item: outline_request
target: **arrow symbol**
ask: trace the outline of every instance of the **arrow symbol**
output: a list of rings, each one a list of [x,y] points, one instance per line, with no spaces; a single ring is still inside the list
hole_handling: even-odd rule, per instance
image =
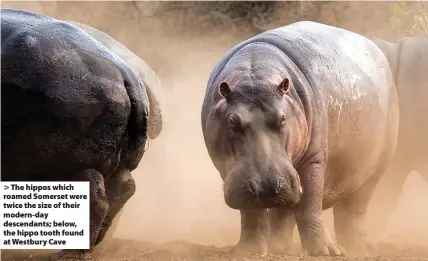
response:
[[[8,185],[4,185],[4,190],[8,190],[9,188],[9,186]]]

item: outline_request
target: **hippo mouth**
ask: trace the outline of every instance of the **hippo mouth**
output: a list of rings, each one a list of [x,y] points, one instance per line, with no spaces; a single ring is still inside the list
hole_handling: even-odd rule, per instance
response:
[[[225,179],[224,190],[224,195],[226,204],[233,209],[251,209],[274,208],[293,208],[299,203],[303,191],[299,179],[294,180],[283,177],[279,177],[273,182],[259,182],[252,180],[247,180],[238,186],[234,186],[230,180]]]

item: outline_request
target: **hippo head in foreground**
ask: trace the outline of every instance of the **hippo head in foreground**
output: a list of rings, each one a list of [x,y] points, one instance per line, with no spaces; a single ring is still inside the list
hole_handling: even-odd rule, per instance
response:
[[[302,192],[299,176],[292,164],[303,155],[304,147],[307,141],[307,124],[301,104],[295,101],[293,96],[298,96],[289,77],[280,76],[280,74],[274,74],[267,77],[247,76],[230,76],[218,85],[217,97],[206,122],[206,134],[208,149],[215,165],[224,180],[224,194],[226,203],[230,208],[239,209],[285,207],[291,207],[297,204],[300,200]]]

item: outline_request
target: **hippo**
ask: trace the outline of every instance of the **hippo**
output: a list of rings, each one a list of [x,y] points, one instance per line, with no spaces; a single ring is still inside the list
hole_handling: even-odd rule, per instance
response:
[[[389,42],[378,39],[373,39],[373,41],[383,52],[387,58],[391,67],[396,86],[400,109],[400,122],[396,152],[390,166],[380,182],[373,197],[368,215],[373,216],[372,221],[377,220],[372,223],[374,232],[380,232],[384,229],[388,219],[395,207],[401,194],[403,186],[408,176],[411,171],[418,171],[428,183],[428,120],[423,120],[425,117],[420,117],[420,113],[424,111],[428,112],[428,105],[426,101],[428,94],[428,36],[418,36],[416,37],[407,37],[397,42]]]
[[[229,207],[240,210],[241,220],[241,237],[234,250],[263,253],[285,251],[291,244],[293,228],[297,225],[303,249],[312,256],[353,254],[368,250],[368,242],[365,238],[365,213],[372,194],[393,156],[395,150],[399,120],[399,108],[392,73],[384,54],[375,44],[365,37],[343,29],[308,21],[302,21],[264,32],[236,45],[223,56],[213,70],[209,78],[201,111],[201,122],[204,139],[209,156],[224,182],[224,200]],[[333,207],[336,242],[331,239],[322,219],[322,211]]]
[[[164,95],[162,85],[156,74],[146,62],[123,45],[107,34],[99,30],[84,24],[74,21],[67,21],[82,29],[106,47],[113,53],[118,56],[130,66],[143,82],[146,89],[149,102],[149,130],[148,134],[150,139],[154,139],[158,137],[163,127],[165,110]],[[112,238],[123,213],[123,207],[120,212],[117,214],[105,236],[105,238]]]
[[[138,165],[145,152],[149,129],[149,100],[145,85],[131,67],[88,34],[72,24],[46,16],[21,10],[1,9],[1,71],[2,145],[1,149],[2,181],[90,181],[90,249],[63,250],[51,256],[51,260],[68,259],[90,259],[92,249],[101,242],[115,216],[136,191],[136,186],[131,173]]]

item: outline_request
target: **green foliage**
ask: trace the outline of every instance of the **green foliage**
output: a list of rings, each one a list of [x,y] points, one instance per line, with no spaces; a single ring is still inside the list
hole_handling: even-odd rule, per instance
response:
[[[427,33],[427,2],[379,2],[335,1],[328,2],[320,1],[178,1],[162,1],[156,2],[156,8],[148,8],[150,2],[137,2],[140,12],[152,16],[161,17],[164,22],[168,16],[172,28],[182,28],[183,32],[199,34],[209,30],[217,29],[221,31],[237,32],[252,35],[277,27],[303,20],[315,21],[343,28],[372,37],[379,37],[391,40],[410,35]],[[153,9],[157,12],[147,12]]]
[[[411,32],[413,35],[428,35],[428,3],[426,2],[420,2],[418,8],[419,6],[418,11],[420,13],[413,15],[414,23],[412,27]]]
[[[393,13],[391,20],[393,25],[396,30],[400,30],[404,32],[408,35],[428,35],[428,3],[425,1],[416,1],[418,2],[413,2],[411,6],[406,5],[406,3],[402,3],[394,4]],[[406,16],[410,16],[411,23],[410,26],[406,26],[404,21],[406,20]]]
[[[399,4],[394,4],[393,9],[393,13],[390,19],[393,25],[396,29],[403,29],[403,24],[404,26],[403,19],[404,13],[406,9],[406,7],[404,3],[397,3]]]

